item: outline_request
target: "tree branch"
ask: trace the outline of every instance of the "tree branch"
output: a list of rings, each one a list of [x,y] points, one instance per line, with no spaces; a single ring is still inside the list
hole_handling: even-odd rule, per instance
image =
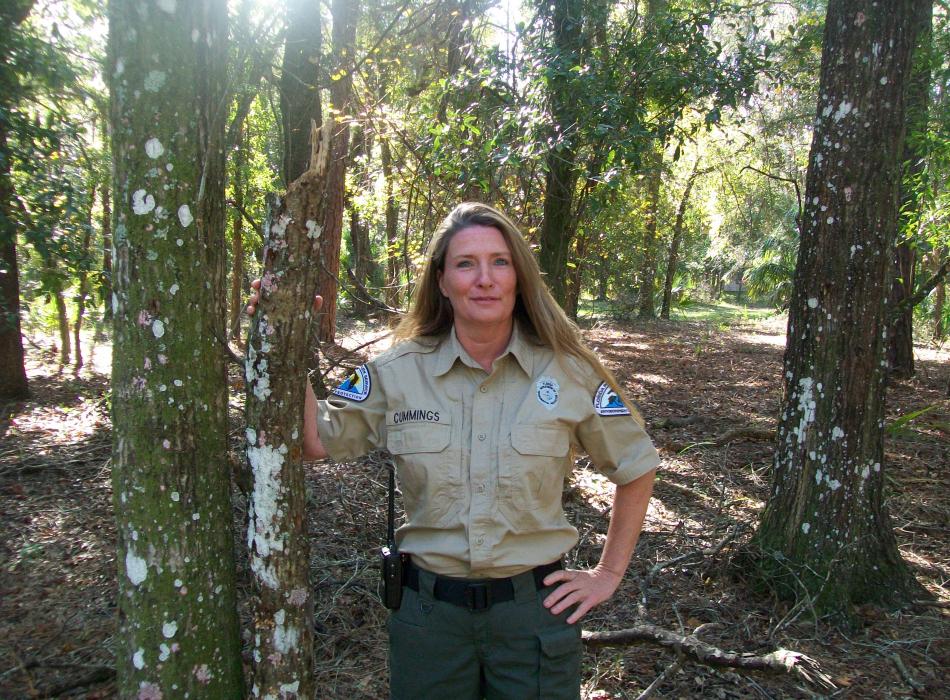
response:
[[[627,646],[645,642],[668,648],[685,657],[707,666],[732,668],[743,671],[762,671],[772,673],[791,673],[803,680],[827,690],[832,690],[836,687],[829,676],[823,672],[818,661],[804,654],[780,648],[768,654],[758,655],[726,651],[702,641],[694,635],[681,635],[651,624],[642,624],[615,631],[584,632],[581,639],[588,648],[615,646]]]
[[[784,182],[789,182],[793,184],[795,189],[798,206],[798,212],[796,217],[796,221],[800,233],[801,229],[801,222],[803,210],[800,188],[797,180],[776,175],[759,169],[751,165],[747,165],[739,171],[751,170],[771,179]]]
[[[947,258],[933,276],[920,286],[914,294],[903,300],[892,309],[888,319],[892,322],[903,313],[912,308],[924,300],[930,293],[950,272],[950,258]]]

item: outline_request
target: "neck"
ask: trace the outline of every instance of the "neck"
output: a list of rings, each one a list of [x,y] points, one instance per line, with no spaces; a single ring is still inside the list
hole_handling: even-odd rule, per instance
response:
[[[478,326],[474,327],[455,324],[455,331],[459,342],[472,359],[476,361],[486,372],[491,372],[493,363],[506,349],[510,340],[513,328],[513,319],[509,318],[504,322],[486,327]]]

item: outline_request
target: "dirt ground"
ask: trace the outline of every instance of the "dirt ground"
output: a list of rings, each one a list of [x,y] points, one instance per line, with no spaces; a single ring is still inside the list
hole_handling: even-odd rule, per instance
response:
[[[585,657],[584,698],[635,698],[655,680],[655,698],[950,698],[950,493],[946,487],[950,458],[950,354],[919,346],[917,377],[892,384],[888,397],[889,430],[886,449],[890,512],[903,556],[937,602],[899,612],[862,607],[857,628],[842,629],[807,616],[807,606],[790,607],[750,588],[739,563],[768,490],[772,442],[745,438],[717,446],[715,439],[736,428],[772,429],[780,400],[784,322],[775,320],[742,323],[678,322],[595,326],[585,333],[643,411],[664,461],[645,529],[624,584],[613,599],[586,617],[585,630],[618,630],[644,621],[687,634],[704,624],[701,639],[726,650],[763,654],[783,647],[813,656],[838,688],[823,692],[791,676],[710,669],[650,644],[589,650]],[[32,347],[29,367],[34,399],[0,409],[0,698],[114,698],[113,659],[116,583],[109,458],[108,376],[89,370],[80,375],[58,374],[52,356]],[[385,531],[385,472],[378,458],[353,464],[319,463],[308,466],[316,642],[315,659],[321,698],[386,698],[385,610],[378,601],[375,553]],[[610,486],[580,459],[564,503],[582,538],[569,560],[578,567],[596,563],[609,515]],[[242,614],[247,623],[250,589],[241,537],[245,502],[235,488],[234,509]],[[232,396],[232,445],[240,445],[240,396]],[[371,336],[372,329],[353,327],[341,342],[351,348]],[[681,427],[663,427],[670,418],[690,419]],[[928,407],[933,408],[911,421],[897,419]],[[731,534],[735,536],[714,554],[700,552],[714,548]]]

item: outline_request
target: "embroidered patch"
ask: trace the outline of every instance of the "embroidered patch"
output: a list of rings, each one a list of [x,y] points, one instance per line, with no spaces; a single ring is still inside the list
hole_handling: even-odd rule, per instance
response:
[[[362,365],[355,370],[340,386],[332,390],[333,394],[359,402],[366,400],[369,396],[371,391],[371,384],[370,375],[365,365]]]
[[[610,387],[606,382],[602,382],[599,386],[593,398],[593,405],[597,414],[602,416],[631,415],[629,409],[625,406],[620,398]]]
[[[538,401],[548,410],[553,410],[557,404],[559,396],[559,384],[554,378],[547,376],[542,376],[537,381],[536,385],[537,393],[536,393]]]

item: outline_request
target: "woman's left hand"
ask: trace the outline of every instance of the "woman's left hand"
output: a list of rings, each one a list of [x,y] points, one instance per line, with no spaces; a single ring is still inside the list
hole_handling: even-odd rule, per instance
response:
[[[562,570],[551,573],[543,580],[546,586],[562,583],[544,600],[544,606],[554,614],[559,614],[572,606],[577,606],[567,619],[569,625],[575,623],[594,607],[610,598],[619,586],[622,576],[599,566],[589,570]]]

